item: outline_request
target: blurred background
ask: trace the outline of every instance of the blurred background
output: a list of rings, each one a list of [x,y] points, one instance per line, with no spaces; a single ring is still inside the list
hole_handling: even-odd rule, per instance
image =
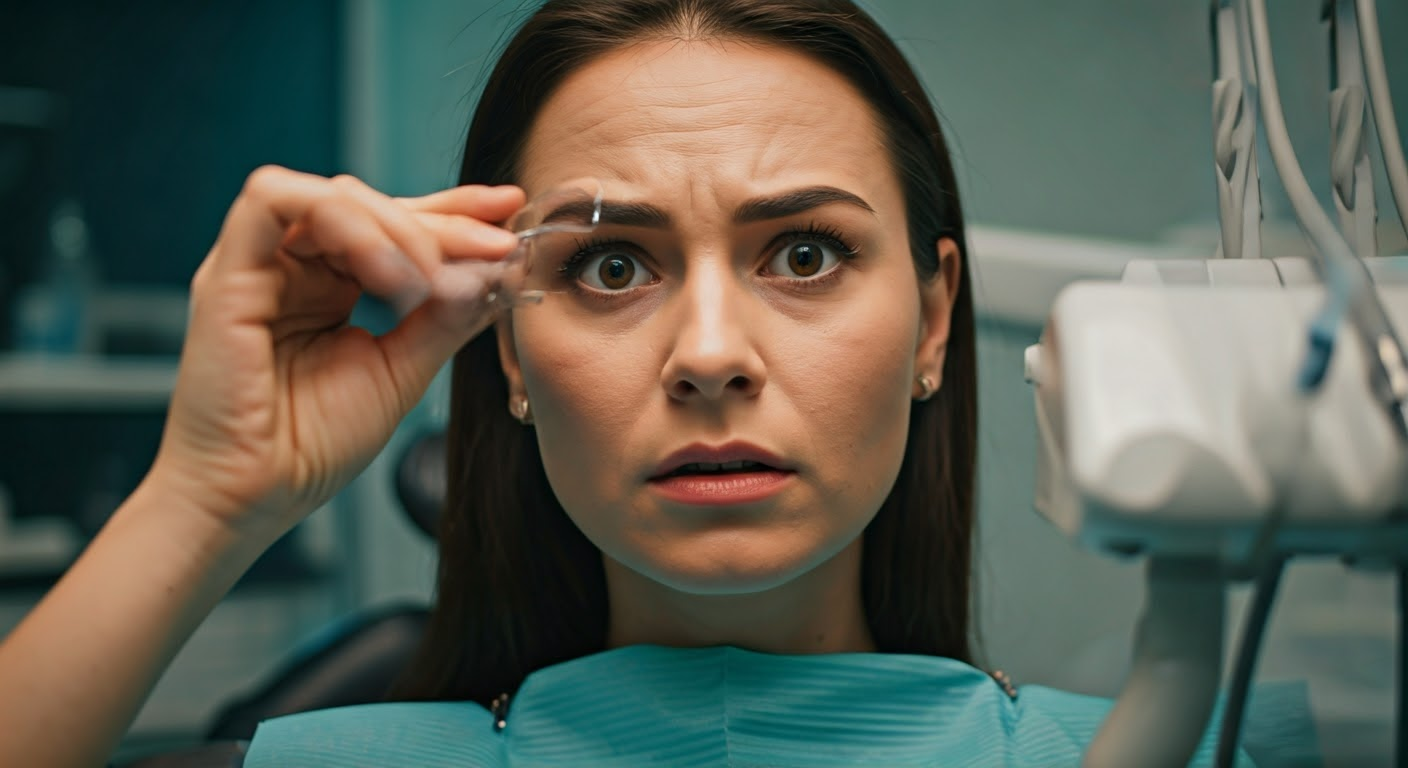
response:
[[[325,0],[182,3],[174,0],[0,0],[0,417],[0,633],[17,623],[143,475],[155,452],[183,332],[187,286],[247,173],[270,162],[320,174],[351,172],[390,194],[418,194],[452,185],[475,93],[504,36],[534,3],[505,0]],[[900,41],[937,101],[955,157],[969,222],[981,320],[980,622],[985,660],[1018,680],[1105,695],[1118,691],[1142,594],[1140,566],[1081,551],[1031,511],[1036,431],[1021,362],[1059,285],[1082,276],[1114,276],[1131,257],[1211,257],[1218,237],[1211,143],[1211,63],[1207,3],[1184,0],[984,0],[872,0],[864,3]],[[440,381],[368,472],[268,554],[201,628],[143,709],[123,749],[131,754],[197,739],[222,703],[255,685],[296,648],[336,619],[369,607],[430,600],[434,545],[402,516],[390,487],[395,461],[410,439],[444,422],[446,389]],[[1395,629],[1389,577],[1314,561],[1292,564],[1270,629],[1258,677],[1302,683],[1315,713],[1317,736],[1331,764],[1357,765],[1389,755]],[[1320,0],[1277,0],[1270,19],[1288,125],[1307,176],[1329,210],[1328,28],[1320,21]],[[1408,4],[1383,2],[1379,19],[1400,125],[1408,119]],[[1267,248],[1286,256],[1307,252],[1268,157],[1262,156]],[[1379,173],[1380,241],[1385,252],[1404,251],[1404,239]],[[358,316],[373,329],[390,321],[384,309],[368,302]],[[1233,588],[1234,628],[1247,590]]]

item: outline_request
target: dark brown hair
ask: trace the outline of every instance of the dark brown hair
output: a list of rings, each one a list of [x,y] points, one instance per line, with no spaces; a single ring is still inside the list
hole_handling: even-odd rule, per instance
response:
[[[448,440],[449,488],[439,533],[440,558],[436,601],[423,646],[397,692],[399,698],[472,700],[487,706],[500,693],[513,692],[529,672],[605,649],[607,603],[601,554],[573,524],[548,486],[534,430],[518,424],[507,411],[508,391],[491,330],[466,345],[454,360]],[[648,39],[733,38],[780,46],[806,54],[849,79],[874,108],[904,195],[912,257],[921,280],[933,279],[938,269],[936,242],[946,236],[964,247],[965,230],[951,161],[936,115],[921,84],[891,38],[850,0],[548,0],[510,39],[485,85],[466,140],[460,183],[515,183],[522,148],[537,113],[565,77],[608,51]],[[940,391],[912,408],[906,453],[895,485],[863,536],[863,599],[869,626],[879,651],[937,655],[971,661],[969,631],[977,416],[974,323],[968,269],[962,270]]]

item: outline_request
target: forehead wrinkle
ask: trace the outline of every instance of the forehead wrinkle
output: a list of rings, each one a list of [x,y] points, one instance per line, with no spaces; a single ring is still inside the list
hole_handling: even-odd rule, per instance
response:
[[[591,130],[612,130],[613,126],[624,121],[627,126],[642,125],[645,131],[625,134],[629,138],[636,138],[641,135],[659,133],[690,133],[707,130],[740,128],[749,125],[748,116],[758,114],[757,105],[769,105],[773,100],[767,95],[741,96],[737,93],[723,94],[708,100],[680,96],[678,89],[664,89],[669,96],[652,102],[631,98],[635,91],[618,91],[606,99],[595,101],[590,108],[577,114],[590,118],[589,124],[573,129],[572,133],[579,135]]]
[[[640,124],[640,129],[620,136],[625,142],[633,142],[645,137],[681,135],[688,137],[714,131],[735,131],[749,133],[749,141],[737,144],[727,143],[724,148],[737,149],[745,146],[772,147],[780,140],[793,149],[808,139],[817,139],[829,151],[844,146],[846,142],[835,142],[837,131],[825,129],[834,122],[835,105],[791,94],[784,100],[778,99],[774,88],[754,95],[720,94],[718,99],[703,103],[678,96],[678,91],[671,91],[671,97],[652,104],[636,105],[630,110],[622,109],[615,114],[596,121],[573,133],[584,136],[589,130],[612,131],[617,120],[623,120],[629,128]],[[609,109],[607,102],[598,102],[597,106]]]
[[[889,169],[890,158],[878,124],[868,108],[858,115],[846,114],[826,124],[836,128],[822,132],[813,132],[805,138],[786,132],[793,125],[772,123],[767,141],[760,145],[749,171],[756,178],[765,179],[820,170],[855,176],[857,180],[864,180],[878,168]],[[862,142],[853,141],[857,135],[864,135],[867,139]]]
[[[630,166],[634,157],[637,165],[661,167],[662,162],[687,157],[721,158],[745,151],[752,158],[776,144],[780,136],[795,148],[795,140],[782,132],[785,126],[766,125],[766,133],[760,133],[753,121],[740,120],[737,112],[746,105],[735,104],[711,110],[701,119],[692,119],[683,112],[672,110],[673,115],[661,114],[660,110],[643,110],[639,113],[610,115],[598,119],[594,116],[580,126],[561,125],[566,141],[558,146],[558,153],[608,162],[615,166]]]

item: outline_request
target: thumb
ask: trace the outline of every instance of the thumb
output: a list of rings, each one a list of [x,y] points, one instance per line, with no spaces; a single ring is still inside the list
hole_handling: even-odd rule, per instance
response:
[[[492,323],[496,315],[495,308],[486,297],[507,265],[496,262],[450,262],[441,265],[432,278],[430,297],[404,317],[398,325],[378,339],[387,363],[400,388],[416,400],[423,394],[430,382],[450,357]]]

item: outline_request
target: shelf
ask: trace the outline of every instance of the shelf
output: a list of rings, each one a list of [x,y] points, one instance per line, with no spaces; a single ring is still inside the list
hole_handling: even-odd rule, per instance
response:
[[[49,356],[33,354],[0,354],[0,410],[35,410],[162,411],[166,408],[175,384],[178,362],[176,358],[126,358],[83,356]]]

